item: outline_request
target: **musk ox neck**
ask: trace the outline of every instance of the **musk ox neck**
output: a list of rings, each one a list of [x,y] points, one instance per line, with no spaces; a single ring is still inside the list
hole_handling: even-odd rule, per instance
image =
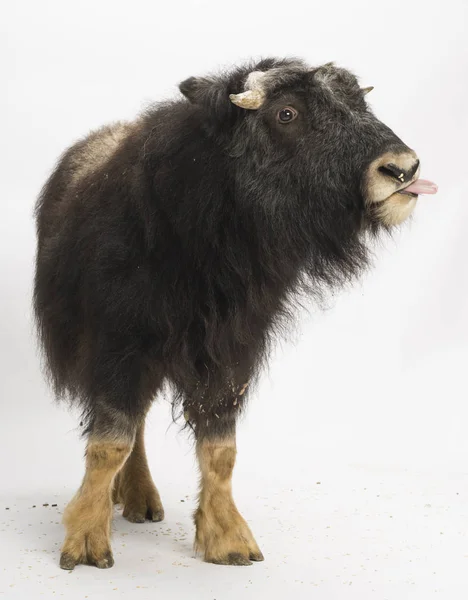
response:
[[[184,264],[212,296],[212,289],[225,287],[221,295],[229,296],[234,288],[244,290],[243,296],[245,300],[252,294],[259,298],[269,290],[280,299],[305,280],[316,289],[338,285],[358,274],[366,264],[366,252],[359,235],[359,216],[345,209],[347,199],[332,197],[305,176],[295,176],[286,164],[277,164],[260,149],[248,144],[241,147],[237,139],[233,141],[207,133],[200,113],[178,105],[161,109],[147,122],[143,156],[151,187],[149,220],[152,224],[151,240],[166,256],[169,243],[179,264]]]

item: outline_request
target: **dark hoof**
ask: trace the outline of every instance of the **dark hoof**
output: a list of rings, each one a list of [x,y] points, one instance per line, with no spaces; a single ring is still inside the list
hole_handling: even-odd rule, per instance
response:
[[[100,569],[107,569],[113,567],[114,563],[114,560],[111,552],[109,552],[102,558],[94,561],[95,566]]]
[[[78,564],[82,563],[87,564],[93,566],[93,565],[100,569],[106,569],[111,568],[114,564],[114,560],[111,552],[109,551],[102,558],[98,559],[78,559],[74,558],[71,554],[67,553],[62,553],[60,560],[60,568],[71,571]]]
[[[149,508],[145,513],[142,511],[133,511],[131,510],[127,512],[124,510],[123,515],[130,523],[143,523],[147,520],[154,522],[161,522],[164,518],[164,512],[163,508],[154,510]]]
[[[150,521],[155,522],[161,522],[164,518],[164,511],[161,507],[161,509],[152,511],[154,510],[149,509],[147,512],[146,518]]]
[[[225,558],[209,560],[208,562],[213,562],[211,563],[221,565],[242,566],[247,566],[252,565],[252,562],[245,556],[237,552],[228,554]]]
[[[73,570],[77,563],[77,562],[71,555],[67,553],[62,553],[60,559],[60,568],[65,570],[69,570],[69,571]]]
[[[122,515],[130,522],[133,523],[144,523],[145,521],[145,515],[140,513],[135,513],[131,512],[127,514]]]

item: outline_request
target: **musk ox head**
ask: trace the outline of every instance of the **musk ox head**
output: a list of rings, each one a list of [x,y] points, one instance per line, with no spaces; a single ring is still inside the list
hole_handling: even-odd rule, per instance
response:
[[[313,69],[301,61],[268,59],[219,77],[207,78],[189,78],[179,88],[192,104],[199,107],[208,133],[217,136],[229,150],[230,156],[241,164],[237,186],[248,186],[252,198],[259,197],[264,203],[285,202],[285,198],[295,198],[306,218],[308,205],[316,219],[328,212],[336,220],[353,222],[357,230],[385,228],[400,224],[411,214],[421,193],[436,193],[436,184],[419,179],[420,165],[417,155],[390,129],[376,118],[366,101],[366,95],[372,88],[362,88],[354,74],[331,63]]]

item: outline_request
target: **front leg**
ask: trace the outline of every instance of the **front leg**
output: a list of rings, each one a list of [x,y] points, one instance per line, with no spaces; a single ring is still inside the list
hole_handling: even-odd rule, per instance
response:
[[[79,490],[67,507],[64,514],[64,521],[66,528],[66,537],[62,550],[60,562],[61,568],[72,571],[77,564],[91,564],[101,568],[107,568],[112,567],[114,563],[110,543],[112,511],[111,491],[114,478],[127,459],[134,443],[130,436],[119,436],[115,431],[115,435],[105,437],[94,434],[89,438],[86,454],[86,473],[82,484]]]
[[[202,428],[195,427],[197,438],[197,454],[201,475],[201,486],[198,509],[195,514],[196,536],[196,548],[204,553],[204,560],[211,563],[229,565],[250,565],[252,561],[263,561],[263,556],[246,522],[237,509],[232,496],[232,474],[236,458],[235,419],[235,415],[222,417],[223,424],[215,417],[211,427],[205,424]]]

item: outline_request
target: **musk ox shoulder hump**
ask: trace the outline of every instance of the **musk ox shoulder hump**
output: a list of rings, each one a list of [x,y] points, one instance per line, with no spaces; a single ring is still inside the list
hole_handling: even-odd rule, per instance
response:
[[[79,182],[82,178],[100,168],[110,159],[121,145],[123,141],[135,127],[135,123],[125,122],[117,122],[113,124],[105,126],[89,134],[87,138],[78,144],[73,148],[69,158],[69,163],[70,183],[75,184]]]

